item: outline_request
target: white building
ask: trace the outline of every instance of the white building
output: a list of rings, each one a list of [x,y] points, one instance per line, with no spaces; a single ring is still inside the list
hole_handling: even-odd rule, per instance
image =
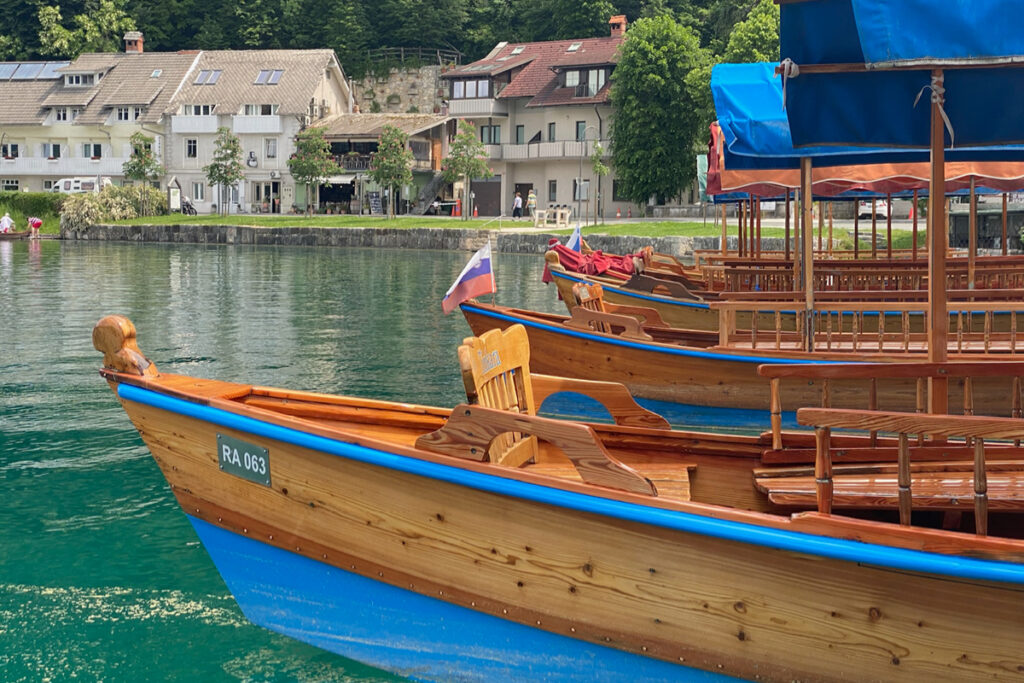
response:
[[[525,199],[530,189],[535,190],[539,209],[554,205],[571,207],[583,214],[612,216],[638,210],[617,196],[615,174],[610,157],[609,122],[612,112],[609,102],[610,76],[616,62],[618,49],[625,38],[626,16],[611,17],[609,37],[513,44],[500,42],[484,59],[450,70],[442,76],[449,84],[449,115],[472,121],[488,151],[494,176],[491,180],[476,179],[471,183],[480,215],[510,214],[516,191]],[[594,173],[590,158],[598,141],[604,150],[603,161],[612,171],[602,178]]]

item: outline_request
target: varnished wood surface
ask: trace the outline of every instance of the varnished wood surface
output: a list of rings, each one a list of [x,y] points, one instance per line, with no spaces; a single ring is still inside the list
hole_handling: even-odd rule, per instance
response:
[[[217,470],[216,427],[135,403],[125,405],[186,510],[191,514],[265,542],[387,582],[519,622],[638,653],[752,679],[771,680],[921,680],[925,678],[985,679],[1014,674],[1023,663],[1019,643],[1024,623],[1018,590],[975,582],[954,582],[802,555],[623,522],[460,487],[227,430],[231,435],[269,448],[274,486],[265,487]],[[859,524],[809,517],[807,526],[826,524],[856,535]],[[962,535],[934,532],[947,540]]]

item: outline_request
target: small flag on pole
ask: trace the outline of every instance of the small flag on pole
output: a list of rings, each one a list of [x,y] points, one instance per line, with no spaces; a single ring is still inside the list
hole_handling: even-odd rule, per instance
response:
[[[442,308],[445,314],[449,314],[464,301],[484,294],[497,292],[493,274],[491,260],[491,251],[489,242],[474,254],[446,294],[442,302]]]
[[[568,248],[578,252],[582,252],[582,241],[581,226],[579,222],[578,222],[574,230],[565,245]]]

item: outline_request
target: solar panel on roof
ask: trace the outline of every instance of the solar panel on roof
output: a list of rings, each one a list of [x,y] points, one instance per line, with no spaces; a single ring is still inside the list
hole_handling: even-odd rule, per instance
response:
[[[19,65],[20,64],[14,63],[0,63],[0,78],[5,80],[10,78],[13,74]]]
[[[48,62],[37,77],[39,80],[54,80],[59,79],[63,76],[56,71],[59,69],[68,66],[70,62]]]
[[[28,80],[35,79],[45,66],[45,63],[21,63],[12,76],[12,80]]]

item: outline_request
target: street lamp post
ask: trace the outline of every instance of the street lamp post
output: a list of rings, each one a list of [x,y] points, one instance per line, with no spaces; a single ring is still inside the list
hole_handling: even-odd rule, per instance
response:
[[[588,130],[593,129],[597,132],[597,127],[593,125],[587,125],[583,131],[581,142],[581,147],[579,169],[579,175],[577,179],[576,189],[577,199],[577,215],[578,221],[581,214],[582,182],[582,175],[583,161],[586,154],[586,136]],[[589,200],[589,192],[588,197]]]

